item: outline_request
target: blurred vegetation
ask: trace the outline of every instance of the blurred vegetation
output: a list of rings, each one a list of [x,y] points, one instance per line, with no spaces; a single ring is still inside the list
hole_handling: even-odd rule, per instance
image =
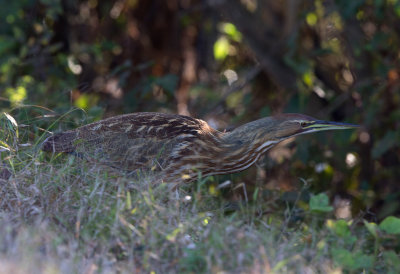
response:
[[[141,111],[176,112],[204,119],[220,130],[229,129],[244,122],[281,112],[299,112],[323,119],[356,123],[363,125],[359,131],[333,132],[301,137],[295,142],[276,148],[258,166],[238,175],[223,177],[238,183],[243,182],[261,198],[271,187],[291,191],[298,189],[299,178],[305,178],[311,185],[311,193],[326,191],[332,201],[350,201],[354,215],[361,210],[370,213],[379,219],[400,213],[400,125],[400,51],[400,0],[270,1],[133,0],[103,1],[94,0],[72,1],[50,0],[26,0],[6,2],[2,0],[0,12],[0,104],[2,111],[10,114],[21,126],[30,129],[19,137],[21,143],[35,144],[46,132],[70,128],[117,114]],[[11,146],[4,137],[2,147]]]

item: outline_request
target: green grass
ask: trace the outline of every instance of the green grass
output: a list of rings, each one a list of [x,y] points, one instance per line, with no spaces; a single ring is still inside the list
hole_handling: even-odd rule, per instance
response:
[[[358,273],[364,270],[372,272],[400,272],[398,256],[400,242],[396,227],[386,230],[371,223],[366,223],[360,218],[348,221],[336,220],[325,194],[315,196],[310,200],[302,198],[307,189],[300,189],[291,203],[285,199],[285,193],[269,191],[261,188],[252,194],[248,193],[248,200],[231,197],[235,186],[228,186],[219,192],[215,190],[216,184],[207,179],[172,190],[166,184],[151,186],[145,180],[134,180],[92,165],[72,156],[44,154],[35,147],[18,147],[22,134],[8,119],[2,119],[0,135],[2,142],[1,163],[13,174],[8,180],[0,179],[0,272],[17,273],[86,273],[93,271],[97,273],[168,272],[191,273],[213,272],[258,273],[266,272],[289,273],[345,271],[351,273]]]

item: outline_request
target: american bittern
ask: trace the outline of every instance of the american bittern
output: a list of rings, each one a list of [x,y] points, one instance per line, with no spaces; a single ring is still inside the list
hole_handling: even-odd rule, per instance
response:
[[[205,176],[234,173],[247,169],[257,161],[263,153],[278,143],[293,136],[319,131],[351,128],[358,127],[352,124],[321,121],[302,114],[283,114],[276,116],[263,118],[243,125],[230,132],[220,132],[210,127],[205,121],[185,116],[168,114],[143,112],[123,115],[110,118],[51,136],[42,144],[43,151],[75,153],[95,162],[133,173],[151,171],[157,171],[164,182],[174,182],[184,180],[190,181],[196,179],[199,173]]]

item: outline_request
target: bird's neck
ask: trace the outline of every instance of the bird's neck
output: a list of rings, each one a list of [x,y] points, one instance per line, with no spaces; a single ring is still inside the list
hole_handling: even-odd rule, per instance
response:
[[[266,151],[278,143],[278,140],[269,138],[268,136],[258,136],[256,132],[246,131],[238,129],[226,134],[221,138],[220,147],[221,151],[220,156],[221,161],[218,167],[220,174],[224,174],[242,171],[254,164]]]

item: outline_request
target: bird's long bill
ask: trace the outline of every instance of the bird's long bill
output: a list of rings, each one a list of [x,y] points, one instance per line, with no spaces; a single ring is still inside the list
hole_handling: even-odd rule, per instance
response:
[[[334,130],[345,129],[358,128],[359,126],[360,125],[346,123],[318,120],[311,123],[303,128],[306,132],[309,131],[315,131]]]

